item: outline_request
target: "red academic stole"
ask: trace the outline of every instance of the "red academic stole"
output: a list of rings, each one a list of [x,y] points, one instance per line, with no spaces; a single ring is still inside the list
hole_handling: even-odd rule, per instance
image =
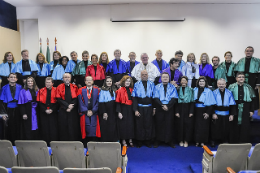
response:
[[[127,105],[132,105],[133,100],[132,102],[132,100],[128,100],[128,96],[127,91],[125,87],[123,87],[119,88],[116,92],[116,100],[114,100],[118,103],[124,104]],[[132,94],[133,89],[131,88],[129,88],[129,89]]]
[[[41,89],[40,89],[37,95],[36,101],[37,100],[39,102],[44,103],[42,104],[46,104],[47,92],[47,88],[45,87]],[[57,102],[56,97],[56,88],[54,87],[52,87],[51,92],[51,99],[50,103],[54,104],[55,103]],[[47,109],[49,109],[48,107]]]
[[[63,98],[61,99],[65,100],[65,84],[63,83],[61,84],[57,87],[56,98]],[[70,84],[71,95],[72,99],[77,98],[78,94],[78,87],[76,85],[72,84]]]
[[[82,139],[86,138],[85,120],[85,116],[87,115],[83,114],[80,118],[80,125],[81,129]],[[99,119],[98,115],[96,115],[97,117],[96,135],[96,137],[101,137],[101,134],[100,127]],[[99,88],[96,87],[92,87],[92,89],[90,93],[89,92],[87,89],[87,95],[88,99],[91,99],[91,95],[94,88],[97,89]],[[85,87],[80,88],[78,94],[78,95],[82,95],[82,89],[86,89],[86,85]],[[83,95],[82,98],[83,103],[85,103],[85,100],[83,99]],[[98,89],[98,93],[99,95],[99,91]]]

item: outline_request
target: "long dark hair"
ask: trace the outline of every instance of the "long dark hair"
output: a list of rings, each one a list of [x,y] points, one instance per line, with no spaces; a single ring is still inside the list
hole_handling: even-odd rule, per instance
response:
[[[197,81],[196,83],[196,87],[200,88],[199,87],[199,81],[203,79],[205,82],[205,87],[209,88],[208,87],[208,82],[205,76],[200,76]]]
[[[115,92],[117,90],[114,84],[113,80],[111,76],[107,76],[105,79],[102,87],[101,90],[109,91],[112,97],[114,96],[113,91]],[[108,87],[106,83],[107,81],[107,79],[111,79],[112,80],[112,84],[111,87]]]

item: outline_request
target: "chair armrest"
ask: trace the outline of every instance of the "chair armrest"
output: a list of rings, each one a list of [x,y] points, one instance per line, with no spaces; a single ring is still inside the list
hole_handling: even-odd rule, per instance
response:
[[[118,167],[116,171],[116,173],[122,173],[122,168]]]
[[[236,173],[232,168],[228,167],[227,168],[227,173]]]
[[[123,146],[122,152],[122,156],[125,156],[127,151],[127,147],[125,146]]]
[[[205,145],[204,144],[203,148],[206,153],[211,156],[214,156],[211,150]]]

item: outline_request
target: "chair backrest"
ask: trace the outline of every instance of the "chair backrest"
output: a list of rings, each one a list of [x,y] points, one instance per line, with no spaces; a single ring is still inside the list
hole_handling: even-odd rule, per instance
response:
[[[246,167],[248,154],[252,145],[249,143],[245,143],[247,144],[223,144],[219,145],[219,146],[214,159],[213,160],[213,172],[225,172],[227,167],[228,167],[232,168],[235,172],[239,172],[241,170],[245,170]]]
[[[117,168],[122,166],[121,146],[118,142],[88,142],[87,147],[88,145],[89,159],[89,163],[88,167],[91,168],[109,167],[112,171],[112,172],[116,172],[116,170]]]
[[[249,159],[247,160],[249,160],[248,163],[248,168],[246,169],[251,170],[260,170],[260,144],[256,144],[258,145],[255,145],[254,149]]]
[[[13,147],[11,142],[7,140],[0,140],[0,166],[7,167],[5,168],[10,168],[14,166],[17,166],[17,162],[16,157],[14,152]]]
[[[65,168],[86,168],[86,165],[84,151],[84,147],[82,142],[74,141],[52,141],[50,144],[52,150],[54,162],[54,166],[56,166],[61,170]]]
[[[25,140],[27,141],[19,140],[15,141],[15,142],[18,152],[18,158],[20,165],[20,166],[25,167],[32,167],[30,166],[36,167],[47,166],[51,166],[51,160],[47,146],[46,142],[44,141],[35,141]]]
[[[4,167],[0,166],[0,173],[8,173],[8,170]]]
[[[62,171],[65,173],[112,173],[111,169],[106,167],[102,168],[66,168]]]
[[[12,169],[12,173],[59,173],[59,169],[55,167],[13,167]]]

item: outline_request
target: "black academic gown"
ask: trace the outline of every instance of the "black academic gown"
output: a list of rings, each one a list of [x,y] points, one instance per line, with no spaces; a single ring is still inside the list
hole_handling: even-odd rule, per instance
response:
[[[181,103],[175,104],[175,114],[178,113],[179,113],[180,117],[175,117],[176,127],[176,131],[177,139],[179,142],[183,141],[190,142],[193,140],[194,128],[194,102],[189,102],[191,103]],[[184,94],[185,91],[185,88],[183,86],[182,90]],[[190,114],[193,114],[193,116],[189,117]]]
[[[232,84],[236,82],[236,80],[234,76],[226,76],[227,80],[228,80],[226,84],[227,84],[226,88],[228,88],[230,84]],[[225,62],[226,68],[226,70],[228,73],[231,63],[229,63]]]
[[[138,104],[147,105],[151,104],[153,103],[153,99],[150,97],[146,97],[142,98],[138,97],[133,97],[133,108],[134,112],[137,111],[141,114],[139,117],[135,116],[135,139],[140,141],[151,140],[155,137],[155,130],[153,112],[153,107],[151,106],[148,107],[138,106]],[[146,82],[144,81],[143,85],[144,85],[145,91],[147,91],[147,82],[145,86],[144,83]]]
[[[174,128],[174,103],[178,102],[177,101],[177,99],[173,98],[172,98],[166,106],[168,107],[168,111],[164,111],[162,108],[162,104],[163,105],[159,98],[155,98],[156,112],[154,117],[155,119],[155,135],[156,140],[168,143],[175,141]],[[167,93],[167,88],[166,86],[165,90]]]
[[[245,58],[246,62],[245,60],[245,72],[244,70],[245,75],[248,75],[248,84],[252,87],[255,92],[256,98],[255,97],[253,104],[254,102],[254,110],[260,109],[259,108],[259,94],[258,89],[255,89],[256,85],[259,84],[260,84],[260,73],[249,73],[249,71],[251,63],[250,64],[251,58]]]
[[[99,102],[99,118],[100,124],[101,136],[100,141],[105,142],[115,142],[119,140],[117,126],[117,120],[116,107],[115,100],[110,100],[112,101],[104,102]],[[107,113],[108,117],[107,120],[104,120],[103,118],[103,114],[106,113]]]
[[[116,108],[116,112],[118,112],[122,113],[123,117],[122,119],[117,118],[118,122],[118,130],[119,138],[122,139],[133,139],[134,137],[134,114],[133,109],[131,91],[133,90],[130,88],[122,87],[117,91]],[[117,97],[122,97],[120,98]]]
[[[210,131],[210,124],[213,110],[213,106],[207,106],[205,107],[195,107],[195,139],[194,139],[196,143],[204,143],[208,142]],[[203,114],[206,113],[210,116],[206,119],[205,120]],[[204,90],[203,88],[203,90],[198,92],[198,97],[199,99],[201,94]],[[202,103],[197,100],[196,99],[196,103]]]
[[[53,90],[54,91],[44,88],[43,89],[47,90],[47,97],[45,94],[39,95],[39,92],[38,95],[37,99],[39,106],[39,121],[40,119],[39,128],[41,136],[41,138],[47,143],[48,147],[51,141],[56,141],[59,139],[58,136],[58,123],[57,118],[58,114],[57,109],[57,103],[51,103],[51,92],[56,92]],[[43,103],[39,100],[41,96],[45,96],[46,98],[46,102],[45,104]],[[51,114],[47,114],[45,111],[48,109],[52,109],[53,112]]]
[[[18,79],[17,83],[23,86],[24,86],[23,80],[26,79],[27,79],[27,77],[31,76],[35,79],[37,75],[37,71],[33,71],[32,70],[31,75],[27,75],[23,76],[22,74],[18,73],[17,72]],[[28,60],[22,60],[22,67],[23,71],[31,71],[31,68]]]
[[[5,139],[6,139],[12,142],[13,145],[15,145],[14,141],[16,140],[20,140],[21,138],[21,121],[22,121],[19,109],[17,108],[19,107],[11,108],[6,105],[8,104],[4,104],[4,111],[5,109],[8,116],[8,119],[6,123],[5,121]],[[19,92],[17,91],[15,90],[19,90],[20,91],[21,87],[20,89],[21,86],[16,85],[15,87],[11,87],[10,85],[7,85],[2,89],[9,90],[10,87],[10,90],[13,101],[11,101],[11,104],[15,102],[17,103],[18,102]],[[7,92],[9,92],[8,90]]]
[[[230,142],[233,143],[245,143],[250,142],[250,131],[251,127],[250,123],[251,121],[250,112],[254,112],[254,103],[256,98],[253,98],[251,102],[247,102],[243,101],[244,94],[243,89],[242,91],[243,86],[238,88],[238,100],[234,100],[236,101],[236,111],[238,114],[238,104],[242,103],[244,104],[243,107],[242,120],[241,124],[238,124],[238,115],[235,115],[230,127]]]
[[[64,141],[76,141],[80,140],[80,123],[78,114],[77,103],[77,97],[73,98],[72,99],[70,87],[69,86],[65,86],[65,99],[64,101],[61,97],[57,99],[60,105],[58,116],[58,128],[59,140]],[[69,104],[74,104],[74,108],[69,112],[65,111],[68,109]]]
[[[223,111],[229,111],[230,114],[225,116],[217,115],[219,117],[216,120],[212,119],[211,126],[211,139],[214,141],[219,140],[222,142],[230,142],[230,140],[229,140],[231,136],[230,131],[230,129],[232,122],[229,121],[229,115],[233,115],[237,114],[236,110],[236,106],[235,105],[231,105],[228,107],[220,106],[216,106],[215,104],[214,109],[214,110]],[[226,91],[222,92],[220,90],[222,100],[222,104],[223,104],[224,96],[224,92]]]
[[[22,118],[25,113],[27,115],[27,119],[26,120],[22,119],[22,139],[27,140],[39,140],[40,138],[39,134],[39,130],[38,129],[34,130],[32,130],[32,102],[35,102],[36,104],[36,92],[33,90],[29,89],[30,93],[31,93],[32,101],[24,104],[20,104],[19,106],[21,115]],[[39,128],[39,123],[38,112],[37,114],[38,110],[36,107],[37,123]]]

